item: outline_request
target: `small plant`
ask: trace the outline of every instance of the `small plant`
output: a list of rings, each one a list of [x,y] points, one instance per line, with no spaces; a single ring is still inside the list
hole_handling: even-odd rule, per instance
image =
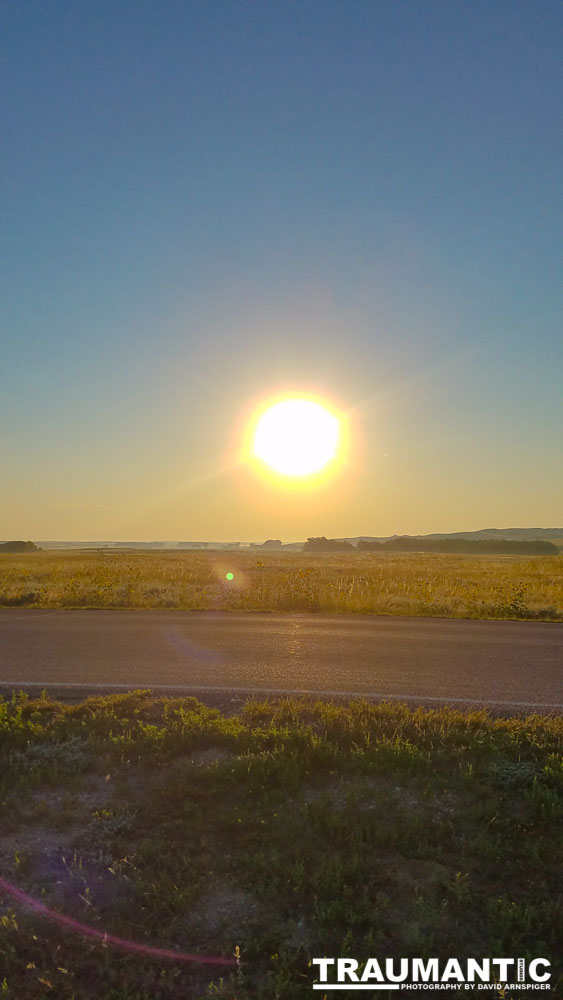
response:
[[[496,785],[506,788],[513,788],[530,784],[534,778],[536,771],[533,763],[524,761],[514,761],[500,758],[490,763],[488,767],[488,772]]]
[[[65,741],[34,744],[29,745],[24,751],[17,751],[11,755],[12,765],[24,771],[33,771],[40,770],[69,775],[79,773],[89,767],[93,759],[88,742],[78,737],[71,737]]]

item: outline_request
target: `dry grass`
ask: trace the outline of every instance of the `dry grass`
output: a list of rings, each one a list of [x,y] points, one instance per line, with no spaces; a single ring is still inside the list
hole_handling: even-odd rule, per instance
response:
[[[109,551],[44,552],[0,556],[0,606],[58,608],[143,608],[302,611],[483,618],[563,620],[563,559],[556,557],[470,556],[427,553],[345,553],[331,554],[236,552],[225,551],[191,552],[164,551],[157,553],[138,550],[129,552]],[[231,582],[225,578],[229,571],[235,576]]]

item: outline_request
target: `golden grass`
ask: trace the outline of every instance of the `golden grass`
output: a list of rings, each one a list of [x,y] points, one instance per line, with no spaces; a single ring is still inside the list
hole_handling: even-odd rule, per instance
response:
[[[563,559],[555,557],[474,556],[425,553],[329,553],[325,554],[210,551],[80,551],[69,552],[55,551],[0,556],[0,606],[30,606],[48,608],[149,608],[278,611],[309,611],[482,618],[530,618],[563,621]],[[233,581],[227,581],[226,573],[233,573]]]

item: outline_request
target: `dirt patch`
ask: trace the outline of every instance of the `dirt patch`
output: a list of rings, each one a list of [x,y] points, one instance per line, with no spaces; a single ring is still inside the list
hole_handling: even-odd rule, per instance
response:
[[[332,779],[321,785],[305,786],[303,794],[304,801],[309,805],[328,798],[335,807],[340,809],[346,806],[348,798],[352,795],[359,799],[360,808],[365,809],[377,808],[383,798],[388,804],[390,793],[390,787],[387,782],[381,779],[361,777],[345,777],[338,779]]]
[[[410,812],[423,812],[426,817],[430,815],[438,819],[445,819],[452,816],[459,810],[459,797],[450,789],[445,789],[431,798],[419,794],[416,786],[409,786],[395,786],[394,791],[401,805]]]
[[[0,836],[0,867],[4,870],[17,870],[21,863],[27,868],[35,863],[38,858],[59,854],[63,851],[70,849],[71,836],[72,832],[47,830],[43,825],[33,827],[23,827],[19,830]]]
[[[418,859],[410,859],[403,857],[397,857],[386,865],[386,875],[397,887],[412,890],[432,887],[443,883],[451,877],[451,871],[445,866],[437,862]]]
[[[79,790],[67,788],[38,788],[26,792],[24,808],[20,815],[18,827],[0,835],[0,864],[3,868],[19,865],[16,855],[31,867],[40,859],[70,852],[74,839],[94,810],[105,808],[114,791],[111,781],[103,777],[91,774],[83,777]],[[78,806],[79,815],[72,815]]]
[[[291,923],[288,934],[285,939],[285,946],[296,949],[303,948],[307,950],[311,948],[314,940],[314,936],[313,931],[305,917],[302,915]]]
[[[345,777],[328,781],[322,785],[306,786],[303,792],[303,799],[308,806],[328,799],[335,810],[344,810],[352,799],[354,808],[362,812],[374,812],[379,811],[388,815],[403,816],[409,819],[417,815],[422,816],[428,821],[438,823],[445,822],[458,814],[460,807],[460,798],[452,789],[446,789],[431,797],[421,794],[415,783],[402,786],[392,785],[383,778],[359,777]]]
[[[199,903],[199,913],[194,923],[206,931],[214,933],[227,928],[234,934],[239,933],[241,928],[248,925],[256,916],[259,904],[255,897],[242,889],[227,885],[218,885],[209,890],[201,899]]]
[[[222,763],[233,759],[233,754],[218,747],[212,747],[199,751],[195,751],[189,756],[190,762],[200,767],[209,767],[215,764]]]
[[[383,781],[368,779],[360,777],[344,777],[336,779],[331,779],[320,785],[306,785],[303,791],[303,798],[306,804],[310,805],[328,799],[335,808],[340,809],[345,807],[350,796],[356,797],[359,801],[359,807],[363,809],[369,809],[377,807],[378,801],[384,793],[389,796],[389,786]]]

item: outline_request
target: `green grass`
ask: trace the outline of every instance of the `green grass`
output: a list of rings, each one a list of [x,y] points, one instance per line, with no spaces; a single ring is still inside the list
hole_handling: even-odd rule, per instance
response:
[[[228,957],[240,953],[240,963],[224,970],[131,954],[82,936],[28,909],[0,887],[0,997],[21,1000],[50,996],[66,1000],[170,1000],[212,997],[228,1000],[298,1000],[312,995],[311,957],[487,956],[546,957],[553,961],[552,996],[560,997],[563,983],[558,960],[562,922],[563,718],[493,718],[482,712],[411,710],[404,705],[357,702],[346,706],[302,700],[248,701],[237,715],[225,715],[192,699],[156,699],[147,691],[91,699],[71,707],[19,695],[0,705],[0,875],[53,910],[103,932],[158,947]]]
[[[0,607],[117,608],[283,611],[306,611],[484,618],[563,620],[563,557],[470,556],[429,553],[288,553],[274,554],[242,552],[150,552],[137,550],[128,552],[111,551],[43,552],[0,556]]]

